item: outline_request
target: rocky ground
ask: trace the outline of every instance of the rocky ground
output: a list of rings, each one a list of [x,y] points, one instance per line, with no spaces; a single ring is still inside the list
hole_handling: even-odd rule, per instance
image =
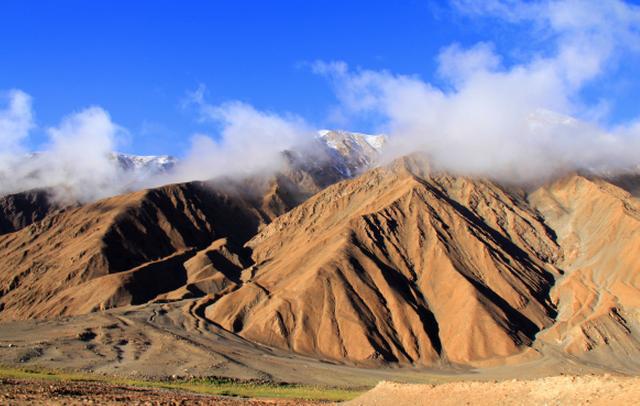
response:
[[[487,382],[458,382],[435,385],[413,384],[401,384],[383,381],[373,389],[347,404],[351,406],[362,405],[496,405],[635,405],[640,397],[640,378],[605,375],[588,375],[584,376],[560,376],[529,380],[511,380]],[[299,400],[273,399],[248,399],[205,395],[166,389],[133,387],[102,382],[72,381],[54,381],[4,378],[0,380],[0,404],[19,405],[43,404],[50,405],[85,405],[89,404],[112,405],[317,405],[324,403]]]
[[[297,400],[263,399],[257,400],[203,395],[185,392],[152,388],[142,388],[117,385],[101,382],[55,382],[34,380],[0,379],[0,405],[32,405],[36,404],[57,405],[88,405],[92,404],[109,405],[219,405],[227,406],[234,405],[252,406],[273,405],[312,405],[321,403]]]

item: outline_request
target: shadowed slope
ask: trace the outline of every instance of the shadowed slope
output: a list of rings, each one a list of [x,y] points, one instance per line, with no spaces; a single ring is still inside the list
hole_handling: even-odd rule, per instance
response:
[[[0,235],[16,231],[25,227],[68,205],[52,200],[48,191],[43,189],[36,189],[0,197]]]
[[[4,309],[0,315],[4,319],[36,317],[48,317],[64,314],[75,314],[125,304],[146,302],[160,293],[175,289],[183,284],[185,271],[182,264],[199,249],[204,248],[214,239],[226,237],[241,244],[256,232],[262,217],[253,205],[235,195],[216,191],[199,183],[173,185],[110,198],[82,207],[64,210],[17,232],[0,237],[0,253],[3,269],[0,279],[0,284],[3,288],[0,300]]]
[[[206,183],[196,182],[176,184],[110,198],[80,207],[69,208],[42,219],[21,230],[0,237],[0,311],[0,319],[18,319],[82,313],[156,299],[166,300],[220,293],[237,282],[239,277],[231,276],[250,264],[249,252],[241,246],[258,231],[258,227],[269,222],[326,186],[339,180],[341,175],[326,159],[310,163],[291,152],[285,166],[274,176],[240,179],[220,179]],[[18,220],[31,212],[25,209],[12,217]],[[38,194],[37,201],[46,198]]]

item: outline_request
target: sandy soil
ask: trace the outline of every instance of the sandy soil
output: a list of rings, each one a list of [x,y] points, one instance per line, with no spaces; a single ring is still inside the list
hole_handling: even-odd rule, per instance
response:
[[[138,388],[94,382],[53,382],[30,380],[1,379],[0,384],[0,404],[23,405],[43,404],[52,405],[84,405],[89,404],[112,405],[218,405],[226,406],[237,405],[251,406],[276,405],[313,405],[318,403],[295,400],[270,400],[238,399],[223,397],[202,395],[184,392],[158,389]]]
[[[551,377],[527,381],[513,380],[498,382],[461,382],[436,385],[402,384],[387,382],[382,382],[370,391],[347,404],[352,406],[361,405],[482,405],[622,405],[636,404],[640,398],[640,378],[616,377],[608,375],[592,376],[565,376]]]

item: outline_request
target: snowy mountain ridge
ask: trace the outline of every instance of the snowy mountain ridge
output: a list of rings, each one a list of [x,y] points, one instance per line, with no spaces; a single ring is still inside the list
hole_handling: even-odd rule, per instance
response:
[[[112,152],[109,156],[111,160],[117,162],[120,168],[126,171],[137,171],[151,173],[157,173],[171,170],[178,163],[177,159],[169,155],[151,155],[145,156],[128,154],[116,152]]]

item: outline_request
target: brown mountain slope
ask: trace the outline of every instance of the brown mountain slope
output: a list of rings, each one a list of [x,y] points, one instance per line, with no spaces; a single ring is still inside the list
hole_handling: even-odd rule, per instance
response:
[[[203,184],[198,182],[179,184],[118,196],[80,207],[70,208],[46,217],[57,205],[44,192],[24,193],[2,198],[0,224],[9,234],[0,237],[0,310],[0,319],[50,317],[65,314],[77,314],[155,299],[170,299],[218,293],[239,277],[230,275],[249,265],[248,252],[241,246],[257,232],[258,227],[287,211],[323,188],[344,178],[324,148],[317,151],[292,151],[284,153],[285,165],[276,174],[239,179],[220,179]]]
[[[545,356],[637,369],[640,356],[640,265],[640,201],[607,181],[578,175],[568,176],[530,193],[484,180],[432,172],[424,160],[415,155],[327,187],[341,177],[338,170],[289,154],[289,165],[273,177],[171,185],[103,200],[93,204],[61,210],[22,229],[0,236],[0,319],[4,320],[88,313],[107,308],[187,299],[183,308],[250,341],[317,358],[372,365],[393,363],[429,366],[434,365],[494,363],[531,347]]]
[[[640,202],[625,191],[602,180],[573,176],[540,189],[531,195],[530,199],[557,233],[562,250],[562,258],[559,262],[565,273],[558,281],[552,292],[552,300],[558,303],[559,312],[556,323],[541,336],[543,340],[559,346],[568,353],[578,355],[592,353],[595,359],[610,360],[611,355],[624,363],[640,359],[640,233]]]
[[[640,197],[640,175],[636,169],[634,172],[628,173],[619,174],[612,176],[608,176],[604,179],[608,182],[613,184],[629,192],[633,196],[637,198]]]
[[[559,250],[548,229],[520,198],[489,182],[429,174],[421,160],[403,159],[390,168],[376,169],[354,180],[336,184],[274,221],[247,244],[253,249],[254,277],[235,291],[224,296],[207,309],[206,317],[249,339],[304,354],[360,362],[377,361],[428,364],[444,361],[458,363],[514,354],[531,342],[535,333],[551,324],[555,310],[546,298],[556,271],[548,262]]]
[[[53,200],[50,196],[49,191],[42,189],[36,189],[4,196],[0,196],[0,235],[16,231],[42,219],[53,212],[69,205]]]
[[[187,278],[182,263],[217,238],[228,238],[240,245],[255,233],[264,216],[254,203],[237,195],[213,190],[200,183],[176,184],[115,197],[81,207],[64,210],[20,230],[0,237],[0,255],[3,271],[0,275],[2,319],[41,317],[82,313],[98,309],[133,303],[143,303],[162,293],[181,287]]]
[[[110,198],[86,206],[68,209],[46,218],[47,208],[53,209],[57,205],[42,192],[33,195],[28,204],[18,204],[32,194],[26,193],[4,198],[11,223],[6,228],[13,231],[39,220],[28,228],[0,237],[0,266],[4,270],[0,278],[0,307],[5,309],[0,315],[4,319],[39,317],[50,317],[63,314],[77,314],[159,298],[171,299],[215,293],[232,284],[229,273],[233,267],[244,267],[249,264],[247,251],[241,246],[257,232],[258,227],[290,209],[328,185],[341,179],[341,173],[325,155],[313,161],[295,151],[285,153],[285,165],[275,175],[240,179],[218,179],[205,185],[197,182],[163,187]]]

